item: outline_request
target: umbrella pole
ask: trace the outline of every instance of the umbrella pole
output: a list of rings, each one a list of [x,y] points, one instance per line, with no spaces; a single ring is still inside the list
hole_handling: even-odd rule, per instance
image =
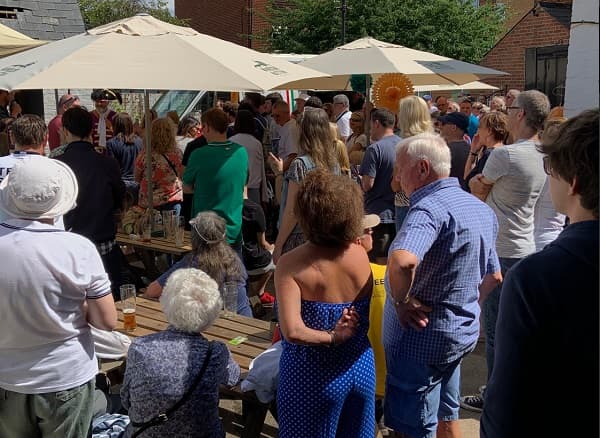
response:
[[[366,103],[365,108],[368,109],[371,107],[371,75],[367,74],[365,79],[366,91],[365,95],[366,97]],[[371,137],[370,136],[370,110],[369,114],[365,114],[365,132],[367,140],[367,144],[370,144]]]
[[[145,125],[145,137],[144,141],[145,149],[146,175],[148,208],[153,209],[153,195],[152,172],[152,159],[151,136],[151,117],[149,99],[149,94],[148,90],[144,90],[144,103]]]

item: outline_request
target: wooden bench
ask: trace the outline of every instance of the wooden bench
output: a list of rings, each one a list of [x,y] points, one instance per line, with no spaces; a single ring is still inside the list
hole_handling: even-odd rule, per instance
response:
[[[231,352],[232,356],[240,366],[243,377],[247,374],[251,361],[257,356],[271,346],[271,323],[238,315],[229,317],[222,316],[202,334],[209,340],[217,340],[226,344]],[[241,436],[245,438],[259,438],[270,405],[261,403],[253,392],[242,392],[239,384],[231,388],[221,385],[220,396],[225,399],[242,400],[242,406],[244,429]],[[168,325],[164,314],[158,301],[137,297],[136,304],[136,316],[137,328],[130,333],[123,330],[123,315],[120,309],[121,303],[117,303],[119,323],[116,329],[133,338],[158,332],[166,329]],[[248,340],[238,345],[232,345],[228,341],[239,336],[244,336]]]

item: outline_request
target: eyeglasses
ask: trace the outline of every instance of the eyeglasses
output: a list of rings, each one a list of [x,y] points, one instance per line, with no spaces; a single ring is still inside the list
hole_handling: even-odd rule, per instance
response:
[[[550,160],[550,157],[546,155],[546,156],[543,157],[543,163],[544,171],[548,176],[552,175],[552,168]]]

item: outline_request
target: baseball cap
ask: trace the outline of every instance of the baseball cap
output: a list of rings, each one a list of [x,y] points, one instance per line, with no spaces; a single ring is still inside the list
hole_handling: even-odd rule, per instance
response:
[[[464,114],[460,112],[453,112],[443,116],[438,119],[442,124],[452,124],[456,126],[463,131],[466,132],[468,128],[469,124],[469,117]]]
[[[428,94],[424,95],[421,97],[426,101],[430,101],[432,100],[432,96]]]
[[[297,96],[294,100],[302,100],[307,101],[310,97],[309,95],[305,93],[301,93],[301,94]]]

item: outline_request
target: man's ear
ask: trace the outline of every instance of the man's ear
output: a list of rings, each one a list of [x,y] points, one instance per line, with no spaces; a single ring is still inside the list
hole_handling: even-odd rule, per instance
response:
[[[580,185],[577,176],[574,176],[572,181],[569,184],[569,190],[568,195],[573,196],[579,195],[580,191]]]

